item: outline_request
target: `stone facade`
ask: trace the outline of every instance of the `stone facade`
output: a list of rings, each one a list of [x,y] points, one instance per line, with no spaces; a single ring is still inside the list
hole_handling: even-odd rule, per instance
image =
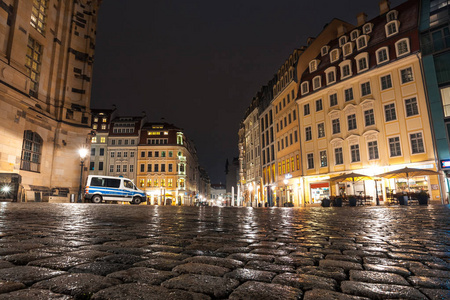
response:
[[[90,119],[90,96],[97,17],[100,1],[20,1],[6,0],[0,8],[0,106],[0,116],[2,120],[0,127],[0,173],[19,173],[25,191],[20,197],[21,201],[49,201],[68,202],[71,194],[77,193],[80,179],[80,158],[78,152],[79,147],[88,147],[91,138]]]

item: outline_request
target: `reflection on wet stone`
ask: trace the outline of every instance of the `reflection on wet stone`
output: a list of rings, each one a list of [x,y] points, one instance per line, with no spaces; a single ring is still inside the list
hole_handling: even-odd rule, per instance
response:
[[[8,203],[3,207],[8,213],[0,214],[0,223],[4,225],[0,237],[0,299],[80,299],[84,297],[95,299],[116,299],[153,297],[159,299],[351,299],[450,299],[450,208],[446,206],[373,207],[311,208],[306,209],[190,207],[31,203]]]

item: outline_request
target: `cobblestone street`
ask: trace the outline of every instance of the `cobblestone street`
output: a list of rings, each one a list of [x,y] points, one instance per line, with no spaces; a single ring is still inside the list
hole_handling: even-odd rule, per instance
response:
[[[328,299],[450,299],[450,206],[441,206],[309,208],[304,209],[282,208],[178,207],[93,204],[1,203],[0,208],[0,299]]]

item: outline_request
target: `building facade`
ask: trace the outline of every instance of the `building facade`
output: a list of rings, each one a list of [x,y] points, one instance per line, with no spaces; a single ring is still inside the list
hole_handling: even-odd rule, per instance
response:
[[[0,146],[0,172],[19,174],[25,192],[20,196],[21,201],[51,201],[66,202],[70,200],[70,196],[78,192],[80,178],[80,158],[78,152],[80,147],[88,148],[91,139],[90,116],[90,96],[95,44],[97,18],[100,1],[61,1],[51,0],[19,1],[5,0],[0,7],[3,22],[0,25],[0,110],[2,121],[0,127],[0,139],[5,142]]]
[[[184,134],[183,130],[171,124],[165,123],[145,123],[141,130],[137,153],[137,166],[136,175],[138,187],[146,191],[150,204],[165,205],[194,205],[200,196],[208,196],[199,194],[200,170],[196,150],[193,144]]]
[[[368,184],[363,181],[356,184],[335,184],[329,181],[331,177],[344,173],[354,172],[372,176],[406,166],[425,169],[437,170],[437,162],[435,154],[426,96],[422,74],[417,20],[419,9],[419,1],[409,1],[400,5],[394,9],[390,9],[388,1],[380,1],[380,15],[368,22],[363,14],[358,16],[358,26],[349,30],[338,30],[336,39],[323,44],[315,57],[309,61],[308,68],[301,74],[300,89],[297,101],[301,113],[300,122],[303,136],[301,146],[303,157],[304,191],[305,197],[313,203],[318,203],[324,198],[333,195],[345,194],[350,195],[368,194],[374,196],[378,193],[385,199],[388,194],[402,192],[410,188],[414,190],[426,190],[430,195],[432,201],[441,201],[441,193],[438,176],[424,176],[416,178],[413,184],[400,179],[382,180],[380,185],[370,180]]]

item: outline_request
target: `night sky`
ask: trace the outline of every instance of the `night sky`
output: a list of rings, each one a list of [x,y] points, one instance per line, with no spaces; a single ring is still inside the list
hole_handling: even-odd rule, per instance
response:
[[[149,122],[165,121],[184,129],[185,134],[195,143],[200,163],[207,171],[213,183],[225,182],[225,161],[238,156],[237,146],[239,125],[252,99],[264,84],[269,81],[295,48],[305,45],[308,37],[318,35],[323,27],[335,17],[356,25],[356,15],[360,12],[366,12],[369,20],[379,14],[378,0],[350,1],[322,0],[316,1],[294,0],[276,1],[258,0],[232,1],[138,0],[130,1],[104,0],[100,9],[97,33],[91,108],[110,108],[115,104],[120,115],[139,115],[145,110]],[[391,8],[405,1],[395,0],[391,2]]]

